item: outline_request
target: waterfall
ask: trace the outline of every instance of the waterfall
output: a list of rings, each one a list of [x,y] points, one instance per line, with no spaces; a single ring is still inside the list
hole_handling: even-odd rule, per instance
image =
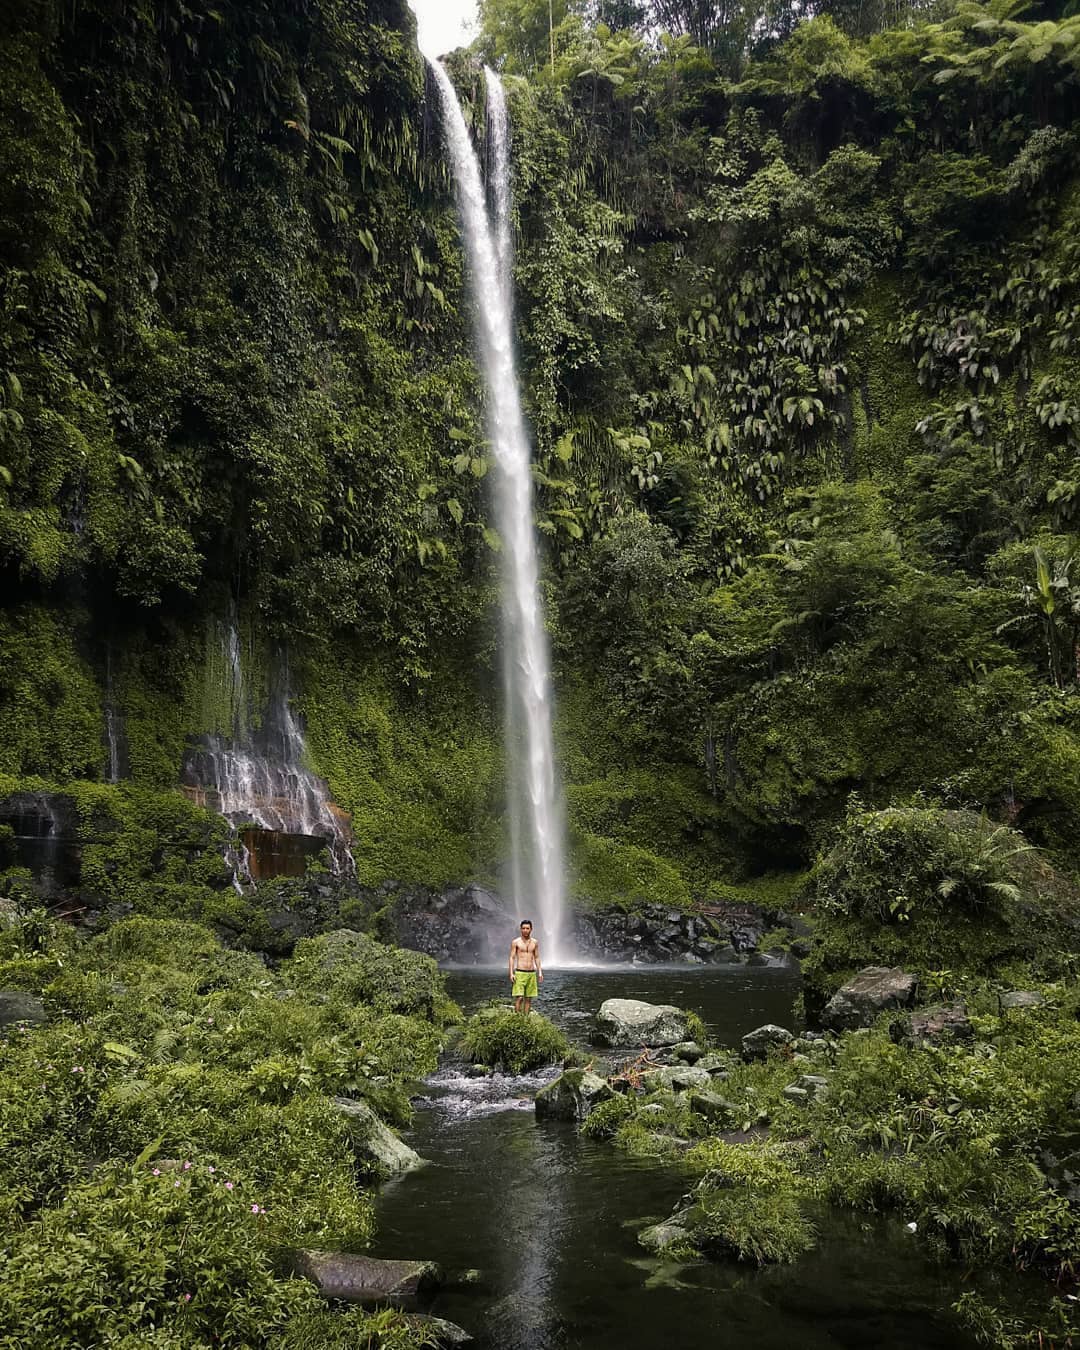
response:
[[[211,683],[225,679],[231,734],[202,736],[186,753],[181,782],[194,800],[226,817],[240,832],[228,855],[238,888],[262,875],[302,872],[306,854],[317,841],[328,843],[331,868],[335,874],[351,874],[355,871],[348,820],[332,803],[326,783],[306,766],[306,743],[290,707],[288,666],[283,661],[278,671],[275,690],[259,728],[251,726],[238,630],[234,624],[220,625],[215,639],[210,642],[208,673]]]
[[[557,794],[551,716],[550,658],[539,591],[530,450],[515,368],[510,213],[510,137],[504,92],[496,73],[485,67],[490,134],[493,211],[489,212],[480,166],[456,94],[444,68],[437,61],[432,67],[442,102],[446,138],[454,175],[476,313],[475,327],[487,398],[488,435],[494,451],[496,516],[502,543],[502,613],[506,725],[514,898],[522,917],[536,918],[548,961],[560,960],[564,909],[564,875],[562,823]]]

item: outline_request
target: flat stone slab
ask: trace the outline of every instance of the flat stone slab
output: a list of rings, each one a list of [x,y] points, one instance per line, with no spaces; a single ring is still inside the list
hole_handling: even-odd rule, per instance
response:
[[[656,1005],[633,999],[609,999],[603,1003],[597,1015],[593,1036],[594,1043],[615,1048],[662,1048],[685,1042],[689,1039],[686,1011],[672,1005]]]
[[[44,1025],[48,1019],[43,1002],[39,997],[22,991],[0,990],[0,1026],[14,1025],[21,1023],[32,1025]]]
[[[426,1261],[392,1260],[378,1259],[362,1255],[307,1249],[292,1252],[290,1259],[292,1273],[312,1282],[324,1298],[359,1303],[382,1301],[398,1302],[429,1297],[437,1291],[443,1280],[438,1264]]]
[[[827,1005],[822,1015],[822,1024],[836,1031],[850,1030],[870,1026],[882,1011],[906,1007],[913,1001],[917,986],[917,977],[897,967],[891,968],[870,966],[863,969],[834,995]]]
[[[1042,994],[1036,991],[1017,990],[1003,993],[999,996],[999,1007],[1002,1012],[1013,1010],[1023,1010],[1040,1007],[1045,1001]]]

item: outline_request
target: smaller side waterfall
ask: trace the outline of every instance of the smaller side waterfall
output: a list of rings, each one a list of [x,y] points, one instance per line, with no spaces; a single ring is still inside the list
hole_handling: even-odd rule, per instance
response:
[[[239,830],[230,861],[239,883],[253,883],[265,876],[302,874],[306,858],[327,842],[331,867],[336,875],[349,875],[355,870],[348,817],[332,803],[326,783],[306,766],[306,743],[290,706],[287,665],[282,662],[276,674],[276,687],[260,726],[252,727],[238,631],[232,623],[219,633],[211,651],[211,670],[218,679],[224,674],[233,735],[212,734],[199,737],[185,756],[181,783],[192,800],[224,816]]]

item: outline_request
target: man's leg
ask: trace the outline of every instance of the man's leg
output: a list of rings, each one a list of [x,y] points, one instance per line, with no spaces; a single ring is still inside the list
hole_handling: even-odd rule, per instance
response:
[[[531,998],[526,997],[522,1000],[523,1006],[522,1010],[525,1015],[529,1015],[531,1008]]]
[[[514,998],[514,1008],[515,1012],[520,1013],[522,1010],[522,998],[520,995]]]

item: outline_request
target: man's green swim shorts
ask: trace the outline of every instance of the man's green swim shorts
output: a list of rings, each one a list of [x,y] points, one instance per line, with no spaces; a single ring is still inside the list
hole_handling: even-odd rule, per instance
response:
[[[512,997],[536,998],[538,994],[538,983],[536,971],[527,971],[519,970],[515,972],[512,990]]]

